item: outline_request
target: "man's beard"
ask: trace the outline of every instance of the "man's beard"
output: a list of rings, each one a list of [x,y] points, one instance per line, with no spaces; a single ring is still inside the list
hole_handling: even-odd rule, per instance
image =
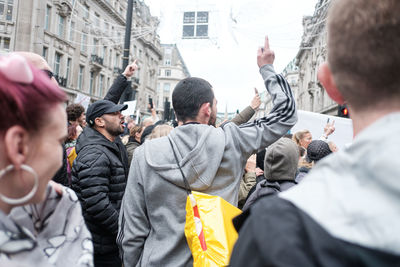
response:
[[[213,126],[215,127],[216,125],[216,115],[215,117],[212,113],[208,122],[208,125]]]
[[[110,123],[106,123],[105,128],[106,131],[111,135],[115,137],[120,135],[120,134],[124,133],[124,129],[123,128],[120,124],[117,126],[111,125]]]

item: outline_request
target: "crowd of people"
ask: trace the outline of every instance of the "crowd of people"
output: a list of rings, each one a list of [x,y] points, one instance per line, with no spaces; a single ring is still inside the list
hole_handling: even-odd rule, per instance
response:
[[[400,236],[395,224],[399,222],[400,190],[397,151],[397,135],[400,131],[400,81],[395,72],[400,59],[400,16],[400,3],[395,0],[333,0],[328,15],[328,61],[319,67],[318,78],[330,97],[339,104],[347,103],[353,122],[354,140],[351,145],[339,149],[329,138],[335,131],[335,121],[320,126],[324,134],[316,140],[308,129],[290,132],[297,121],[296,105],[289,84],[273,67],[275,56],[267,38],[257,52],[257,63],[267,91],[274,104],[268,115],[254,119],[254,115],[261,103],[257,90],[250,104],[232,120],[216,125],[217,103],[212,85],[204,79],[192,77],[181,80],[173,90],[172,102],[177,121],[173,123],[160,120],[154,108],[150,107],[151,116],[137,123],[132,117],[121,115],[128,105],[118,104],[130,78],[138,68],[135,60],[117,77],[104,98],[89,105],[87,109],[76,103],[65,107],[66,95],[59,87],[47,62],[39,55],[29,52],[16,52],[0,57],[0,256],[0,266],[72,266],[193,266],[193,259],[185,235],[187,189],[220,197],[243,211],[232,221],[239,235],[230,258],[230,266],[400,266]]]

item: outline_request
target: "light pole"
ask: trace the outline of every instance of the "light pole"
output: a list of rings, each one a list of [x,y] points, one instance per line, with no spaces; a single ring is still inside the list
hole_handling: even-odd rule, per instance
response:
[[[133,11],[133,4],[134,0],[128,0],[128,4],[127,8],[126,19],[125,38],[124,45],[124,50],[122,59],[123,59],[122,69],[125,70],[129,63],[130,39],[131,37],[132,15]],[[131,83],[128,84],[130,85],[126,87],[121,97],[120,103],[121,101],[121,103],[127,100],[126,98],[130,95],[128,91],[128,90],[132,90]]]

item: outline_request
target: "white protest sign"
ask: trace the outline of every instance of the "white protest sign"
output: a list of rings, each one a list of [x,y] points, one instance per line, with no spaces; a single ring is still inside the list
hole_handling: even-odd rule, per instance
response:
[[[75,104],[79,104],[83,106],[87,111],[88,106],[90,103],[90,97],[80,93],[77,93],[76,97],[74,101]]]
[[[124,102],[124,105],[128,105],[128,108],[127,109],[122,111],[122,115],[126,116],[133,115],[135,114],[136,104],[136,100],[132,101],[128,101]]]
[[[344,118],[328,115],[311,112],[306,111],[298,110],[298,121],[294,127],[289,131],[293,134],[298,131],[306,129],[310,131],[312,135],[313,140],[318,139],[322,136],[324,128],[327,122],[328,118],[330,122],[335,121],[335,132],[328,137],[328,141],[333,141],[339,149],[343,149],[346,145],[351,144],[353,139],[353,135],[352,120],[350,119]]]

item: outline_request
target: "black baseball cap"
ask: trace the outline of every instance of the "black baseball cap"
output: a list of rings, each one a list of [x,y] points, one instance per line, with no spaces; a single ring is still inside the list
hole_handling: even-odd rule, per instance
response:
[[[99,100],[88,106],[86,113],[86,120],[89,125],[92,126],[94,125],[94,120],[97,118],[102,116],[102,115],[111,113],[124,110],[128,108],[128,105],[118,104],[113,103],[112,101],[106,100]]]

